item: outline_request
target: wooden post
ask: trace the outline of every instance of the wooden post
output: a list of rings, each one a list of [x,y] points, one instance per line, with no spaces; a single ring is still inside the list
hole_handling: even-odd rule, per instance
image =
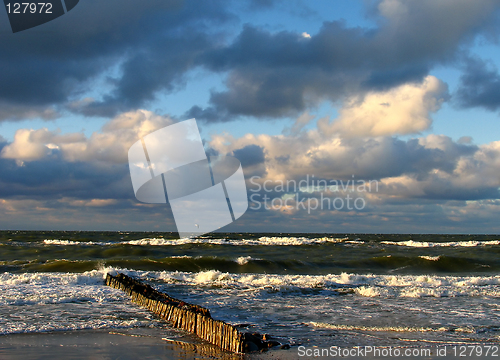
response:
[[[237,353],[242,353],[245,349],[245,337],[239,332],[237,328],[223,321],[212,319],[208,309],[196,305],[186,304],[180,300],[175,299],[135,280],[123,274],[115,276],[107,274],[105,280],[105,285],[122,290],[131,297],[131,301],[139,305],[148,309],[167,321],[174,327],[188,331],[209,342],[225,350]],[[183,307],[179,307],[182,303]]]

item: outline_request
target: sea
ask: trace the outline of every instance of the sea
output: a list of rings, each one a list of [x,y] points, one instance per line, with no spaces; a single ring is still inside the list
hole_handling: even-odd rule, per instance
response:
[[[1,231],[0,236],[0,343],[2,335],[93,329],[110,330],[156,328],[160,331],[169,331],[172,338],[182,335],[156,316],[132,303],[123,292],[104,286],[105,274],[121,272],[139,279],[172,296],[208,308],[213,317],[239,326],[243,331],[266,333],[292,345],[292,349],[368,346],[393,347],[418,347],[465,344],[500,344],[500,235],[308,234],[215,233],[201,237],[179,239],[176,233],[130,232],[12,231]]]

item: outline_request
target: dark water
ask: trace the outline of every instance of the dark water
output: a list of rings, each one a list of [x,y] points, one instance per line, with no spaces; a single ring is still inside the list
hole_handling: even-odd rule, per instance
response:
[[[220,234],[192,240],[179,240],[173,233],[65,232],[0,232],[1,272],[44,272],[51,271],[74,272],[90,271],[101,265],[150,271],[179,271],[194,272],[214,270],[236,273],[313,274],[367,273],[380,274],[441,274],[472,275],[497,274],[500,269],[500,236],[492,235],[382,235],[306,234]]]
[[[500,331],[500,235],[393,235],[332,234],[216,234],[196,239],[178,239],[171,233],[64,232],[39,232],[5,231],[0,233],[0,334],[76,329],[101,329],[155,327],[166,329],[166,325],[147,312],[136,307],[119,291],[103,286],[102,280],[107,271],[122,271],[146,281],[176,297],[211,308],[214,317],[233,323],[250,323],[249,329],[270,333],[297,344],[327,346],[383,345],[387,346],[498,342]]]

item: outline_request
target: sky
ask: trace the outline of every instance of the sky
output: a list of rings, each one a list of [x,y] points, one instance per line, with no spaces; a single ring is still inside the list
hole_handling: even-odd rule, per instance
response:
[[[500,2],[491,0],[291,0],[193,1],[171,0],[83,0],[69,13],[43,25],[12,34],[5,9],[0,9],[0,229],[60,230],[177,231],[169,204],[143,204],[134,197],[127,156],[130,146],[149,133],[184,120],[196,118],[207,155],[232,155],[240,160],[245,175],[249,204],[248,212],[221,231],[238,232],[379,233],[500,233],[500,37]]]

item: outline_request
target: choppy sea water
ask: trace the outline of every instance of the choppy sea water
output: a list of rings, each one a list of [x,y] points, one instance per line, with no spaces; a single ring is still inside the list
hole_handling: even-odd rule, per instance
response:
[[[104,286],[103,279],[107,272],[122,272],[141,279],[177,298],[209,308],[213,317],[234,324],[242,324],[244,328],[270,334],[297,345],[326,347],[333,346],[402,346],[483,343],[500,343],[500,236],[482,235],[244,234],[216,234],[196,239],[177,239],[170,233],[66,232],[39,232],[5,231],[0,233],[0,334],[32,333],[62,330],[140,328],[148,327],[169,328],[166,324],[147,311],[136,306],[120,291]]]

